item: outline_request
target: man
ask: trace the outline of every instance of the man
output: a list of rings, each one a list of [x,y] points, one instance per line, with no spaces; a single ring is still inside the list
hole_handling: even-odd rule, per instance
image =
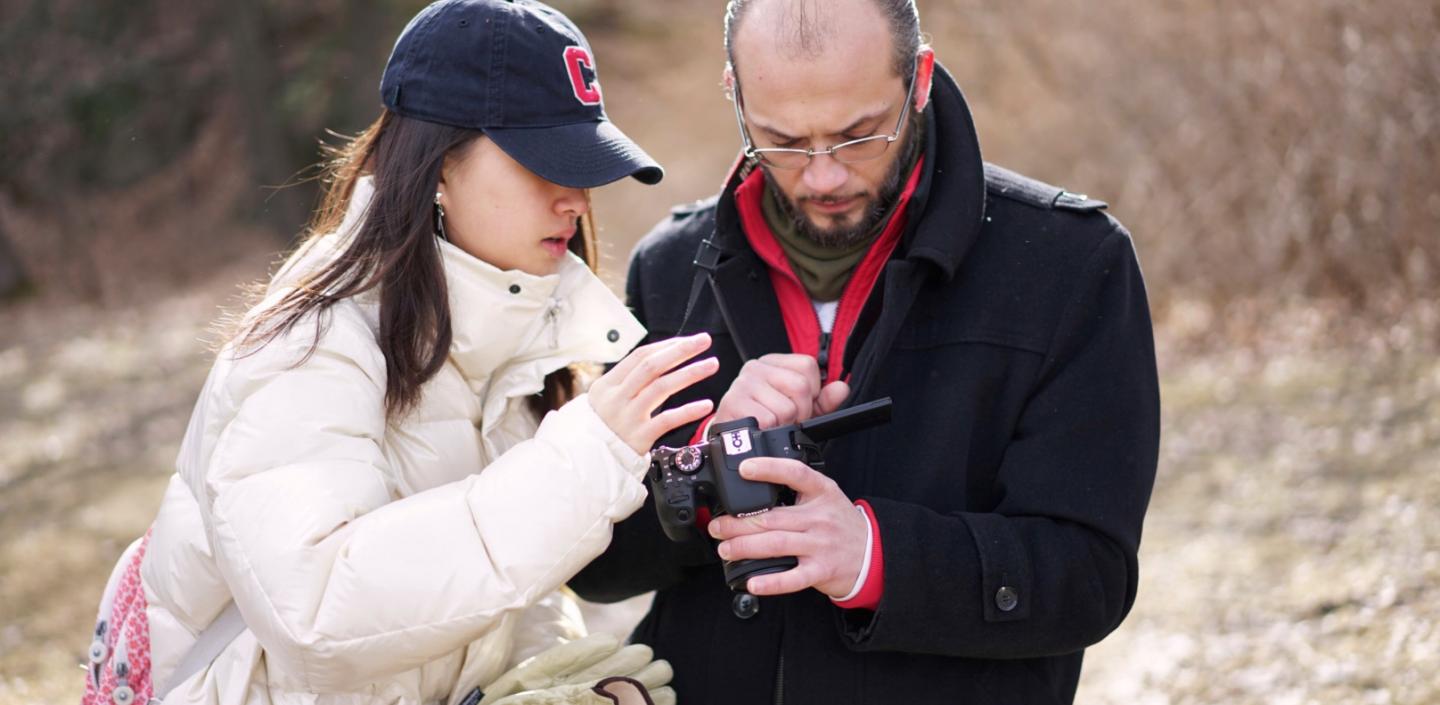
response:
[[[650,510],[619,524],[611,548],[570,583],[586,598],[609,601],[657,589],[652,609],[633,635],[675,665],[674,685],[682,703],[1071,703],[1084,650],[1118,626],[1136,598],[1138,544],[1158,453],[1159,407],[1153,339],[1143,283],[1129,235],[1099,203],[983,163],[966,100],[921,38],[913,0],[734,0],[726,15],[727,73],[745,150],[718,198],[676,211],[641,243],[630,263],[628,301],[655,340],[700,329],[712,333],[721,373],[670,401],[721,399],[711,423],[754,415],[764,428],[794,422],[850,404],[892,397],[892,422],[830,442],[823,474],[793,460],[747,460],[741,474],[794,488],[798,503],[745,518],[717,517],[688,544],[667,541]],[[798,567],[748,581],[761,609],[748,619],[734,613],[717,554],[727,560],[796,555]],[[713,284],[688,300],[698,252]],[[675,447],[705,434],[702,427],[661,441]]]

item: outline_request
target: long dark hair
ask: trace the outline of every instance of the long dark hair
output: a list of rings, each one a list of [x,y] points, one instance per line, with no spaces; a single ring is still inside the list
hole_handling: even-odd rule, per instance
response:
[[[380,300],[378,344],[386,362],[386,418],[397,419],[418,402],[422,385],[436,374],[445,363],[452,340],[451,316],[441,256],[435,233],[434,199],[446,155],[456,155],[484,136],[482,132],[402,117],[387,110],[368,128],[342,146],[325,148],[327,160],[321,164],[324,196],[298,248],[303,251],[317,239],[339,230],[360,176],[373,176],[374,192],[361,223],[338,256],[304,278],[275,303],[242,324],[232,339],[238,355],[251,354],[289,330],[307,316],[315,315],[315,339],[301,364],[314,350],[326,325],[321,314],[340,301],[378,287]],[[547,375],[542,393],[531,400],[531,409],[538,414],[557,408],[575,395],[575,372],[568,367]],[[596,260],[593,224],[588,213],[580,219],[579,234],[568,246],[593,269]]]

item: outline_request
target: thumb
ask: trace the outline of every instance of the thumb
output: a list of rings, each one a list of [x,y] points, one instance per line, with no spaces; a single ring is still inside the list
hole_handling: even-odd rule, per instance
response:
[[[836,381],[822,387],[816,401],[817,415],[829,414],[837,410],[849,396],[850,389],[847,383],[843,381]]]

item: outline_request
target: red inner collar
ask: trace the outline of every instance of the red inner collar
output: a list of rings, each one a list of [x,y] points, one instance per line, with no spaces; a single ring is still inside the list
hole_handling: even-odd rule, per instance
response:
[[[792,352],[818,356],[822,330],[808,293],[793,270],[788,258],[765,218],[762,207],[765,179],[764,170],[757,168],[735,189],[734,196],[742,230],[754,251],[766,262],[784,321]],[[826,384],[849,376],[843,368],[845,346],[862,309],[883,269],[899,242],[908,220],[908,205],[923,172],[923,155],[911,173],[885,228],[852,274],[842,293],[831,335],[828,365],[822,372]]]

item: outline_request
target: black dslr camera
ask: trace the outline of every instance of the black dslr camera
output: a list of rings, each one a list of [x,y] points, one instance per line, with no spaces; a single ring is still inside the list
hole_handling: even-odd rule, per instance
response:
[[[825,468],[820,445],[831,439],[890,421],[891,399],[886,398],[763,432],[753,416],[713,426],[710,441],[678,448],[660,446],[653,451],[648,478],[660,523],[670,540],[682,543],[697,534],[696,517],[702,508],[715,515],[747,516],[794,503],[793,492],[784,486],[743,479],[738,471],[742,461],[757,457],[793,458],[821,472]],[[757,600],[744,589],[749,577],[787,570],[798,565],[794,556],[762,559],[746,559],[724,562],[724,577],[728,586],[737,593],[733,606],[738,617],[751,617],[759,610]]]

